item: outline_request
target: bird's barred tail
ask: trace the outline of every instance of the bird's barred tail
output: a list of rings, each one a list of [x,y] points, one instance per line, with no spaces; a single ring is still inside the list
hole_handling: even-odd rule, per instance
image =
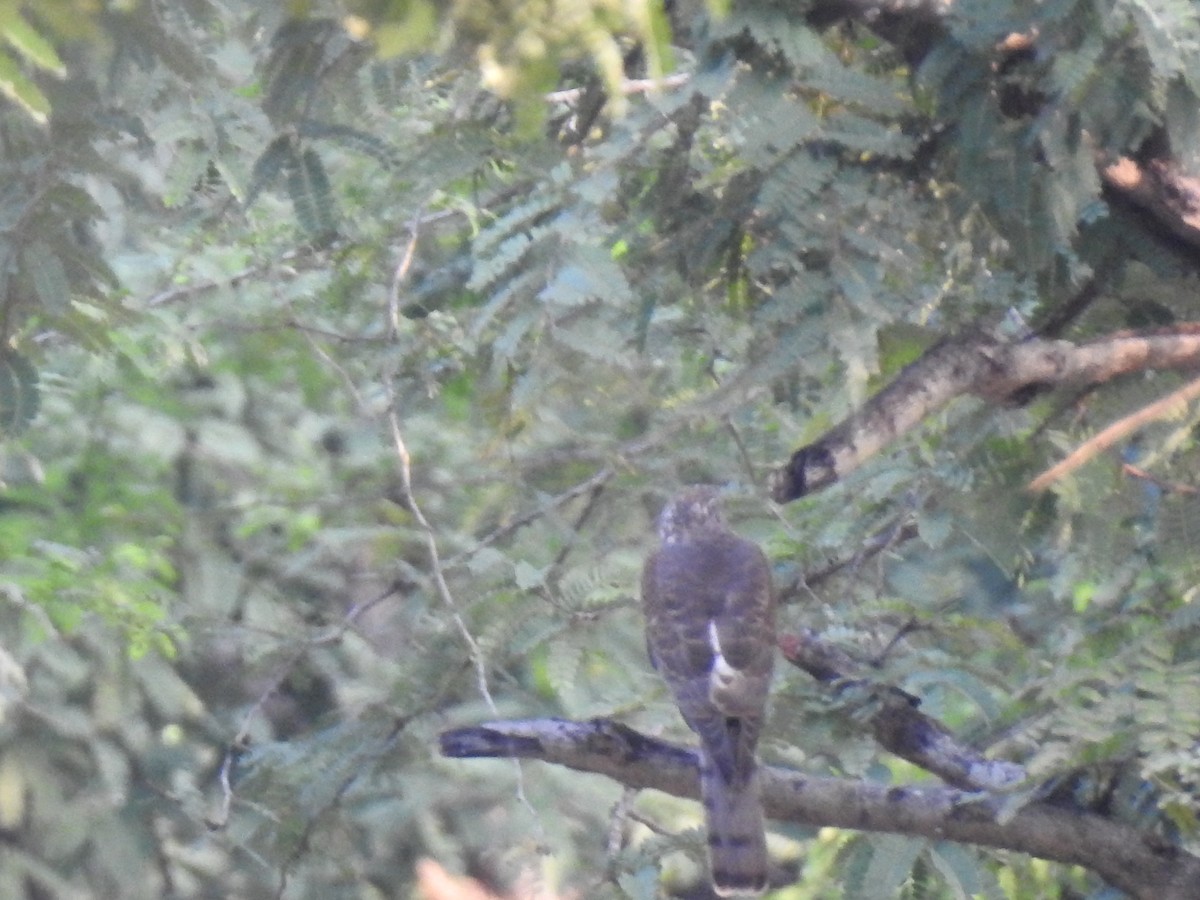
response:
[[[702,759],[701,778],[702,797],[706,812],[709,858],[714,891],[721,896],[741,896],[762,894],[768,885],[768,860],[760,787],[757,768],[746,778],[730,783],[725,781],[706,753]]]

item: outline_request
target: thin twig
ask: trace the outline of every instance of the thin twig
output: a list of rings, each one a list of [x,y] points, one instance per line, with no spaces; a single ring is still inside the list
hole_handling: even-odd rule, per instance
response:
[[[606,843],[606,856],[611,866],[624,843],[624,827],[630,816],[633,804],[640,792],[637,788],[625,787],[620,798],[614,805],[610,814],[608,837]]]
[[[557,570],[565,561],[576,544],[576,538],[595,509],[604,490],[604,484],[599,484],[594,487],[584,504],[584,508],[577,517],[571,529],[570,537],[556,556],[549,571]]]
[[[1151,422],[1171,415],[1180,407],[1200,397],[1200,377],[1169,394],[1133,413],[1113,423],[1075,449],[1064,459],[1048,469],[1029,482],[1026,489],[1031,492],[1040,492],[1113,446],[1124,438]]]
[[[231,772],[236,753],[244,748],[252,725],[268,701],[279,689],[312,647],[335,643],[350,629],[358,618],[370,609],[397,593],[399,585],[394,583],[383,592],[370,600],[357,603],[348,610],[336,627],[324,634],[312,636],[300,647],[292,653],[244,715],[237,733],[228,742],[218,777],[218,782],[221,788],[221,804],[218,812],[208,820],[207,825],[214,830],[219,830],[227,825],[231,812],[234,795],[231,783]]]
[[[315,336],[306,329],[301,329],[302,334],[315,354],[335,371],[342,380],[348,392],[355,402],[356,406],[360,409],[364,409],[364,402],[362,397],[349,374],[321,345]]]
[[[404,437],[397,409],[398,404],[392,386],[393,378],[385,378],[389,410],[388,421],[394,451],[397,459],[401,484],[401,500],[425,536],[426,550],[430,563],[434,586],[439,598],[450,612],[456,627],[467,646],[476,672],[478,690],[491,712],[495,713],[497,708],[488,686],[486,668],[480,647],[463,619],[446,580],[435,532],[422,510],[412,489],[411,456]],[[402,286],[407,278],[414,260],[419,229],[415,220],[409,224],[409,239],[393,274],[389,289],[388,316],[393,336],[399,333],[399,297]]]
[[[415,257],[416,246],[420,232],[420,214],[409,223],[409,239],[395,270],[389,285],[388,304],[389,336],[399,335],[401,329],[400,320],[400,293],[402,285],[406,281]]]
[[[654,834],[659,836],[674,837],[675,833],[662,825],[650,817],[636,810],[630,810],[627,817],[632,821],[643,826]],[[626,788],[626,790],[632,790],[632,788]]]
[[[388,404],[388,424],[399,471],[401,502],[411,515],[424,536],[431,577],[437,596],[449,613],[456,628],[467,647],[470,660],[475,672],[478,691],[492,715],[498,714],[498,708],[489,688],[487,668],[482,649],[467,625],[447,581],[435,530],[424,514],[413,490],[412,481],[412,458],[405,439],[399,416],[393,376],[384,375],[384,389]],[[392,337],[399,334],[399,297],[403,284],[407,279],[413,262],[420,232],[419,217],[409,224],[409,239],[393,275],[389,288],[388,316]],[[531,812],[542,846],[546,844],[544,829],[532,804],[526,794],[520,761],[513,759],[518,801]]]
[[[658,90],[677,88],[687,84],[691,79],[690,73],[676,73],[659,79],[634,79],[624,80],[620,86],[620,93],[626,96],[641,93],[647,93]],[[571,104],[577,102],[583,96],[585,89],[581,88],[574,88],[555,91],[545,95],[545,100],[550,103]]]
[[[277,272],[282,264],[295,262],[303,256],[312,256],[307,262],[311,264],[319,261],[311,247],[306,246],[290,249],[274,259],[248,266],[240,271],[218,279],[211,279],[167,288],[150,297],[145,304],[147,309],[190,298],[203,293],[221,288],[235,286],[256,276]]]
[[[550,499],[544,503],[512,519],[481,538],[472,546],[455,554],[447,560],[447,567],[455,567],[470,559],[483,549],[513,533],[573,499],[583,494],[603,486],[615,475],[615,470],[608,466],[603,466],[586,479]]]
[[[448,586],[434,530],[417,502],[412,489],[411,472],[411,456],[404,439],[394,401],[389,412],[389,424],[393,446],[398,461],[401,484],[401,497],[403,504],[425,536],[426,552],[429,559],[434,587],[438,597],[450,612],[455,625],[468,649],[476,671],[477,687],[489,710],[496,714],[497,708],[488,686],[486,667],[480,646],[470,631]]]
[[[329,802],[320,810],[308,818],[303,831],[293,850],[283,864],[280,873],[276,895],[276,900],[281,900],[286,892],[293,867],[309,849],[318,819],[323,815],[338,807],[351,787],[362,776],[362,770],[356,767],[351,773],[342,779]],[[370,756],[369,762],[375,763],[391,748],[396,739],[413,717],[404,716],[398,718],[379,743],[377,748]]]
[[[779,600],[783,603],[796,602],[802,592],[810,592],[832,578],[847,571],[852,575],[866,562],[875,556],[919,536],[917,525],[911,521],[909,511],[905,511],[867,538],[852,555],[826,562],[823,566],[805,573],[779,590]]]
[[[1171,493],[1190,495],[1200,494],[1200,488],[1190,484],[1162,479],[1141,468],[1128,463],[1123,463],[1121,468],[1124,473],[1138,479],[1150,482],[1165,491]]]
[[[265,276],[278,272],[282,263],[293,263],[292,269],[298,271],[314,266],[326,265],[324,257],[310,246],[306,245],[287,250],[274,259],[251,265],[226,277],[206,280],[168,287],[156,293],[145,301],[146,307],[156,307],[188,299],[213,290],[234,286],[258,276]],[[418,229],[448,218],[467,215],[464,209],[451,207],[415,217],[409,225]],[[361,340],[358,338],[340,338],[344,340]],[[295,265],[299,261],[303,265]]]
[[[753,461],[738,429],[729,416],[725,416],[723,421],[734,442],[751,485],[756,488],[760,486]]]

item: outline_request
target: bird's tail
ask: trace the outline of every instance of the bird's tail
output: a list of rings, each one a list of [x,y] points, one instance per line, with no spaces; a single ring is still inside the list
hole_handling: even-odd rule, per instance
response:
[[[721,896],[756,895],[766,890],[768,879],[768,858],[759,778],[756,765],[747,775],[726,780],[706,752],[701,759],[701,791],[707,819],[707,836],[711,873],[714,891]]]

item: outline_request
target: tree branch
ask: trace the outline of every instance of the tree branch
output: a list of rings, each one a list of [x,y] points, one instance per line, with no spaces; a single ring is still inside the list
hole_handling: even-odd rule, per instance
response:
[[[1108,426],[1075,449],[1068,456],[1033,479],[1027,486],[1027,491],[1036,492],[1044,490],[1052,484],[1152,421],[1168,417],[1200,396],[1200,379],[1194,379],[1180,388]]]
[[[1128,157],[1121,157],[1116,160],[1102,162],[1099,169],[1104,185],[1127,202],[1143,211],[1177,238],[1193,248],[1200,247],[1200,178],[1190,176],[1174,161],[1157,159],[1141,165]]]
[[[990,336],[977,334],[940,342],[909,366],[851,417],[838,424],[815,442],[795,451],[787,464],[772,474],[773,499],[782,504],[832,485],[960,395],[971,394],[991,401],[1010,402],[1021,392],[1070,385],[1098,384],[1128,373],[1149,370],[1186,370],[1200,367],[1200,324],[1188,323],[1163,332],[1143,334],[1120,333],[1084,344],[1055,340],[1034,339],[1008,344]]]
[[[763,767],[763,800],[768,816],[816,827],[828,826],[919,836],[1011,850],[1092,869],[1112,885],[1141,900],[1195,900],[1195,885],[1200,883],[1200,859],[1174,846],[1096,815],[1043,802],[1033,802],[1013,812],[1005,798],[941,787],[889,786],[846,779],[812,776],[775,767]],[[447,731],[440,736],[441,754],[451,758],[514,757],[543,760],[579,771],[605,775],[632,788],[654,788],[680,797],[699,797],[697,759],[693,750],[647,737],[623,725],[602,718],[580,723],[553,718],[490,723]]]
[[[886,750],[938,776],[949,785],[968,791],[1009,789],[1026,778],[1023,766],[1004,760],[991,760],[959,741],[938,721],[918,710],[919,700],[896,687],[857,677],[860,666],[839,648],[824,641],[807,628],[779,639],[780,646],[786,659],[821,682],[841,689],[864,688],[876,696],[876,709],[869,718],[875,740]]]

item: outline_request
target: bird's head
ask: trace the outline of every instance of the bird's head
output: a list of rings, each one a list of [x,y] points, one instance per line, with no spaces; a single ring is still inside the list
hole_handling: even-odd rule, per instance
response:
[[[708,531],[722,531],[726,529],[721,507],[721,494],[716,487],[709,485],[700,485],[687,488],[666,504],[658,518],[658,533],[664,544],[675,543],[694,535]]]

